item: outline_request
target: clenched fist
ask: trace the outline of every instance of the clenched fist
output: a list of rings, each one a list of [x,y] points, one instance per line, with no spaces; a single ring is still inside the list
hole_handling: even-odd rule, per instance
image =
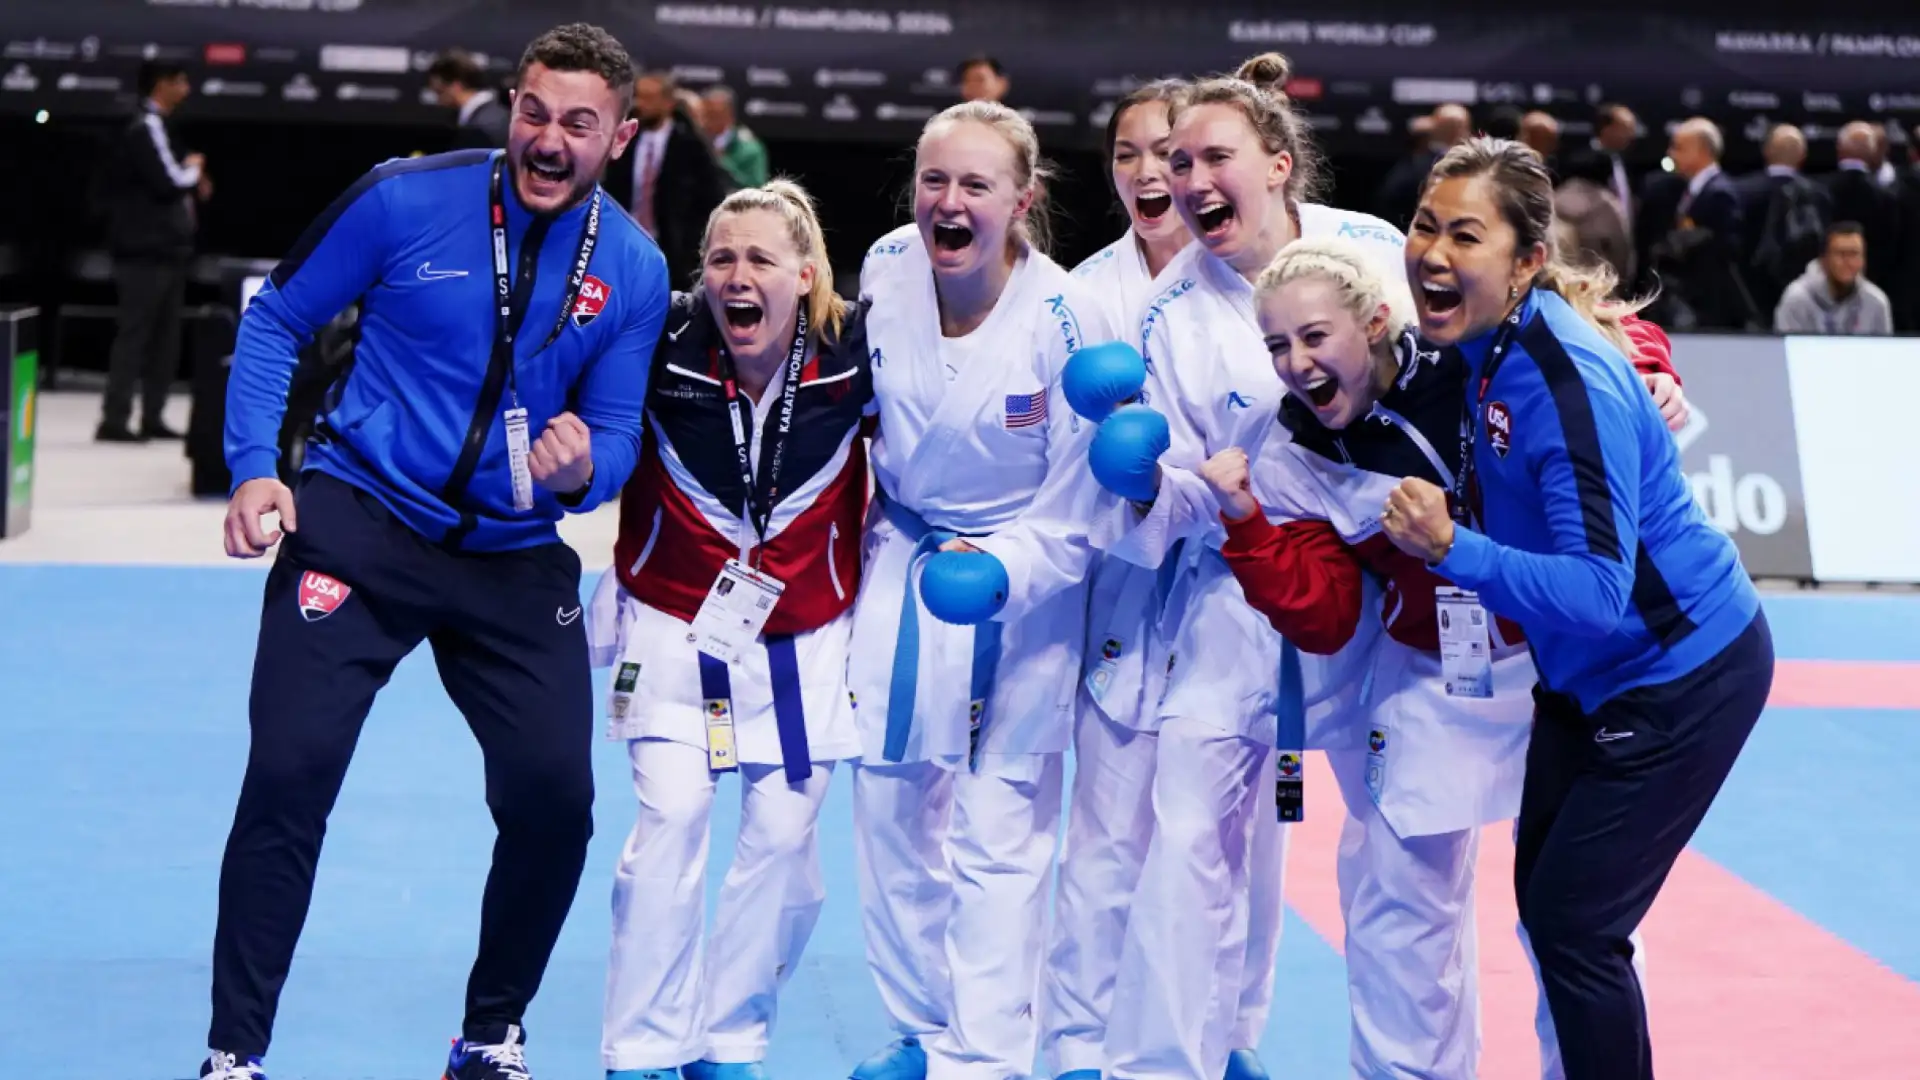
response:
[[[1398,548],[1431,564],[1438,564],[1448,553],[1454,540],[1454,523],[1449,510],[1446,494],[1438,487],[1424,480],[1410,477],[1402,480],[1391,492],[1381,518],[1382,527],[1388,537]]]
[[[1240,448],[1230,448],[1216,454],[1200,466],[1199,475],[1207,482],[1228,518],[1234,521],[1241,521],[1259,512],[1260,507],[1250,490],[1250,470],[1248,455]]]
[[[590,432],[584,422],[570,412],[563,412],[553,418],[531,448],[529,465],[533,481],[557,495],[568,495],[581,491],[590,483],[593,471]]]
[[[1680,384],[1670,375],[1662,371],[1642,375],[1643,381],[1651,393],[1670,432],[1678,432],[1685,426],[1690,417],[1690,408]]]

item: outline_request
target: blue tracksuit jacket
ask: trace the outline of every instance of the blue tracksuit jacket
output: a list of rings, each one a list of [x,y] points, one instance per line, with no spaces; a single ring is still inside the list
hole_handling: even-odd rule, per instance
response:
[[[356,299],[362,302],[359,341],[345,385],[334,387],[304,464],[371,493],[409,527],[431,541],[473,551],[515,549],[558,540],[555,524],[565,511],[588,512],[619,492],[636,463],[651,359],[671,297],[666,264],[655,243],[610,199],[602,197],[599,233],[582,298],[552,344],[542,349],[556,323],[586,221],[587,203],[552,218],[537,218],[518,205],[509,171],[501,180],[517,311],[525,312],[515,342],[514,386],[535,443],[553,416],[570,410],[590,428],[594,475],[583,499],[566,505],[536,483],[531,511],[514,511],[504,425],[508,365],[492,363],[496,306],[487,192],[494,150],[468,150],[383,163],[364,175],[314,222],[256,295],[241,322],[228,388],[225,451],[235,485],[276,473],[280,429],[297,354],[319,328]]]
[[[1522,303],[1520,327],[1486,394],[1475,443],[1484,534],[1462,527],[1437,572],[1462,587],[1476,590],[1489,610],[1519,622],[1532,646],[1541,681],[1547,688],[1571,696],[1588,712],[1624,690],[1678,679],[1717,654],[1742,633],[1755,616],[1760,601],[1731,540],[1707,523],[1680,468],[1678,449],[1632,364],[1557,294],[1535,288]],[[1468,406],[1475,404],[1495,334],[1491,333],[1460,345],[1469,365]],[[1489,438],[1488,414],[1508,430]]]

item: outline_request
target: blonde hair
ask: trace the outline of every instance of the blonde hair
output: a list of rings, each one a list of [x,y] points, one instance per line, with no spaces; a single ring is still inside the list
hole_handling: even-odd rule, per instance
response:
[[[997,102],[978,100],[953,105],[931,118],[924,127],[920,137],[922,143],[941,129],[965,122],[978,123],[991,129],[1007,141],[1014,153],[1014,180],[1019,189],[1033,191],[1034,197],[1027,211],[1014,220],[1012,234],[1029,247],[1043,254],[1050,254],[1053,240],[1047,184],[1054,176],[1053,168],[1041,158],[1037,136],[1031,123],[1018,112]]]
[[[1256,305],[1289,282],[1307,279],[1323,281],[1333,286],[1342,305],[1364,329],[1369,325],[1382,304],[1388,308],[1387,337],[1389,341],[1415,322],[1414,307],[1410,290],[1397,279],[1390,282],[1355,243],[1332,238],[1298,239],[1283,247],[1257,277],[1254,287]]]
[[[1324,183],[1324,168],[1320,153],[1307,130],[1306,120],[1295,110],[1285,88],[1291,73],[1290,59],[1278,52],[1269,52],[1245,60],[1231,76],[1216,76],[1193,83],[1170,104],[1170,123],[1175,122],[1182,111],[1210,104],[1225,104],[1240,110],[1254,130],[1267,154],[1287,153],[1292,161],[1285,194],[1292,202],[1310,202],[1317,198]]]
[[[834,277],[817,211],[810,195],[800,184],[785,178],[777,178],[760,187],[737,190],[728,195],[710,214],[700,245],[700,260],[704,263],[714,228],[722,216],[761,210],[777,213],[787,225],[791,242],[804,261],[813,268],[814,276],[807,298],[810,333],[818,335],[817,341],[838,338],[848,304],[835,291]]]
[[[1575,311],[1628,357],[1635,356],[1636,348],[1622,325],[1624,319],[1649,304],[1651,296],[1625,301],[1613,299],[1619,283],[1615,270],[1603,260],[1591,260],[1576,264],[1565,255],[1560,245],[1552,178],[1541,156],[1533,149],[1515,141],[1478,136],[1451,148],[1432,168],[1421,195],[1441,180],[1485,176],[1494,187],[1496,206],[1515,234],[1515,258],[1537,244],[1544,246],[1548,257],[1531,284],[1559,294]]]

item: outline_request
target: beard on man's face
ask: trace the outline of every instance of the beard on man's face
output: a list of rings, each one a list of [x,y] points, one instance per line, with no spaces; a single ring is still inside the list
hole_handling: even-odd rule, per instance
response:
[[[520,200],[536,213],[558,213],[571,208],[587,198],[600,180],[611,157],[611,149],[596,162],[589,162],[569,150],[546,151],[531,142],[508,156]]]

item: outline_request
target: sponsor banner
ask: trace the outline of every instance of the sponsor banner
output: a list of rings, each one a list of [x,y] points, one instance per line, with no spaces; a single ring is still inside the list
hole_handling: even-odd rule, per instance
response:
[[[976,52],[999,57],[1013,77],[1009,103],[1029,113],[1049,143],[1092,147],[1113,99],[1147,78],[1227,71],[1252,53],[1277,49],[1294,58],[1293,96],[1311,109],[1313,126],[1336,152],[1345,146],[1377,148],[1412,116],[1442,102],[1549,109],[1576,135],[1595,103],[1618,99],[1632,105],[1652,132],[1695,112],[1718,118],[1733,139],[1782,119],[1812,124],[1825,139],[1849,115],[1919,120],[1920,14],[1838,0],[1786,27],[1773,18],[1671,17],[1650,0],[1628,0],[1600,18],[1498,0],[1442,10],[1310,0],[1279,13],[1254,1],[1169,6],[1148,0],[902,0],[832,4],[496,0],[476,19],[472,0],[63,0],[58,4],[13,4],[0,45],[9,92],[0,93],[0,110],[106,112],[130,108],[134,69],[144,56],[183,59],[201,80],[215,74],[244,90],[189,101],[211,117],[280,117],[286,102],[353,120],[427,124],[447,121],[446,112],[423,100],[424,70],[435,49],[455,44],[486,56],[490,72],[505,79],[528,40],[551,25],[576,19],[600,21],[646,66],[672,69],[693,87],[724,82],[755,107],[764,135],[897,141],[958,95],[953,64]]]
[[[1749,574],[1758,577],[1807,578],[1815,571],[1809,543],[1808,500],[1796,448],[1796,409],[1787,374],[1786,351],[1782,339],[1756,336],[1674,335],[1672,360],[1682,379],[1691,410],[1689,424],[1674,436],[1681,450],[1682,467],[1708,521],[1735,540]]]

